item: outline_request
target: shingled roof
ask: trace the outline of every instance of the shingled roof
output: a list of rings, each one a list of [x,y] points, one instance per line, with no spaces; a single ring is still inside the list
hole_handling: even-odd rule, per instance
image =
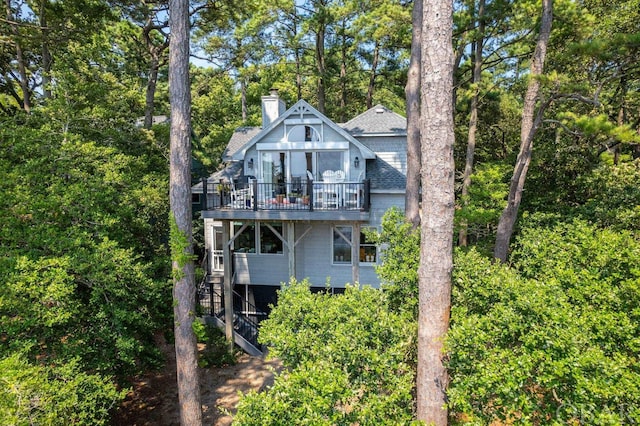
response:
[[[376,106],[364,112],[345,123],[337,125],[355,137],[380,136],[406,136],[406,118],[381,105]],[[227,162],[227,168],[212,176],[214,181],[221,179],[227,180],[240,178],[242,173],[242,162],[232,161],[233,155],[243,148],[249,141],[263,130],[261,127],[239,127],[233,134],[223,154],[223,161]],[[406,185],[406,176],[379,157],[366,162],[366,173],[371,182],[371,188],[380,190],[389,189],[404,189]]]
[[[386,162],[380,158],[376,158],[375,160],[367,162],[366,175],[370,181],[372,190],[402,190],[406,189],[406,176]]]
[[[223,161],[231,161],[234,154],[239,150],[252,138],[259,133],[263,129],[260,127],[240,127],[234,131],[222,156]]]
[[[399,136],[406,135],[406,118],[379,104],[350,120],[346,123],[339,125],[354,136],[377,135],[395,135]]]

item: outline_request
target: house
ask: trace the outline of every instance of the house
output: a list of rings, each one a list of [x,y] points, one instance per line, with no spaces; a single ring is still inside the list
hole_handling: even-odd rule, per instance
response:
[[[378,287],[380,283],[374,269],[379,259],[379,249],[368,241],[362,230],[378,227],[386,210],[393,206],[404,207],[406,179],[406,119],[380,104],[343,124],[336,124],[302,99],[287,109],[275,90],[262,98],[262,128],[237,128],[223,155],[225,168],[192,188],[202,203],[206,252],[206,276],[199,290],[200,303],[218,324],[226,327],[228,337],[245,332],[256,335],[256,324],[276,300],[276,290],[291,277],[299,279],[308,278],[313,285],[334,292],[341,292],[349,282]]]

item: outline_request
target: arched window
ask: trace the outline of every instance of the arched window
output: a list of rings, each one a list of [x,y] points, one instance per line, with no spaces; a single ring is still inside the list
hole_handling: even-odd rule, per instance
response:
[[[287,136],[287,141],[292,142],[315,142],[320,141],[320,136],[318,132],[314,127],[307,125],[297,125],[292,127]]]

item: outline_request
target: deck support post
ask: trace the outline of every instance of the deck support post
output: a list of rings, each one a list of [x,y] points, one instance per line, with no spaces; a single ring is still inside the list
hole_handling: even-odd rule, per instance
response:
[[[224,280],[224,312],[225,330],[226,338],[230,346],[230,350],[233,350],[234,346],[233,309],[233,294],[232,271],[232,264],[230,244],[230,221],[226,220],[223,223],[222,239],[223,237],[223,258]]]
[[[360,272],[359,262],[360,232],[361,226],[359,222],[355,222],[352,227],[353,231],[351,248],[352,268],[352,284],[356,284],[359,283],[359,270]]]
[[[288,258],[288,264],[289,278],[293,277],[296,278],[296,271],[295,248],[295,222],[286,222],[287,232],[287,236]]]

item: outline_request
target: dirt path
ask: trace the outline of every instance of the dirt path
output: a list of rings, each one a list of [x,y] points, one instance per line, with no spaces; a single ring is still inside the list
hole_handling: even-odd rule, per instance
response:
[[[270,384],[273,378],[272,369],[278,367],[277,361],[268,361],[243,354],[236,364],[218,368],[200,369],[200,378],[204,425],[223,426],[230,425],[233,418],[224,411],[233,413],[239,400],[238,391],[244,393],[261,388]],[[175,353],[172,345],[164,345],[163,349],[167,362],[165,368],[160,372],[148,374],[138,378],[134,383],[133,389],[123,403],[112,424],[116,426],[158,426],[179,425],[178,399],[176,381]]]

